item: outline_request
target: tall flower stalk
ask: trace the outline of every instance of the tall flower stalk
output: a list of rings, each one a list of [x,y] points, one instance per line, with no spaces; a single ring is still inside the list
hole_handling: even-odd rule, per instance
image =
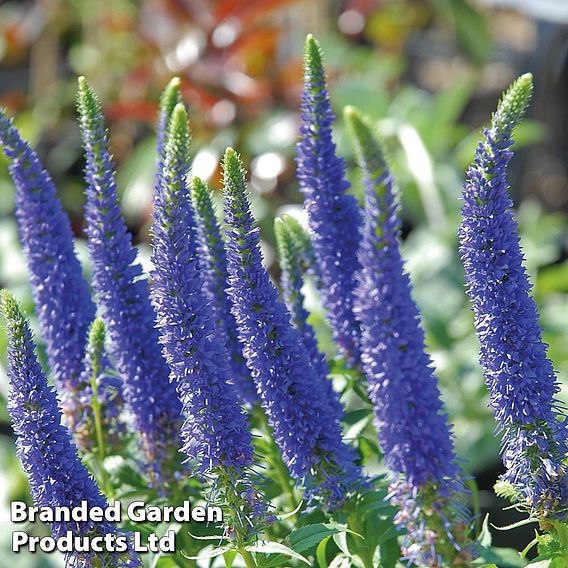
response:
[[[359,267],[357,256],[361,215],[355,197],[347,193],[349,185],[345,178],[345,164],[337,154],[332,137],[332,127],[335,117],[332,110],[327,89],[322,52],[318,43],[312,36],[308,36],[305,47],[304,64],[304,87],[301,106],[300,140],[297,145],[297,177],[304,197],[315,254],[321,279],[322,302],[327,311],[334,338],[341,352],[353,366],[358,361],[359,353],[358,341],[359,335],[358,323],[353,313],[353,292],[355,284],[354,275]]]
[[[328,402],[322,377],[311,366],[299,332],[292,324],[290,314],[278,297],[278,293],[262,263],[259,234],[249,207],[243,166],[236,152],[228,148],[224,158],[225,217],[227,226],[227,249],[230,295],[245,359],[254,379],[259,397],[285,462],[292,476],[306,488],[308,498],[319,496],[324,507],[336,508],[362,483],[362,474],[354,462],[353,451],[342,442],[339,413]]]
[[[244,545],[256,528],[258,517],[264,513],[262,500],[258,498],[251,468],[254,454],[246,416],[238,404],[235,387],[227,381],[232,373],[222,335],[216,333],[214,311],[203,290],[193,216],[187,185],[189,162],[189,142],[188,117],[183,105],[178,104],[173,112],[166,141],[164,166],[162,172],[159,191],[155,195],[155,218],[153,228],[153,243],[152,298],[158,317],[157,322],[164,356],[170,368],[170,378],[176,385],[187,419],[182,428],[183,451],[199,474],[213,482],[212,501],[216,504],[223,503],[228,514],[229,524],[238,537],[237,547]]]
[[[556,397],[559,387],[551,361],[547,357],[547,345],[543,343],[536,305],[530,294],[531,286],[523,262],[518,233],[518,226],[512,210],[513,204],[508,194],[507,167],[512,155],[513,131],[524,115],[532,93],[532,76],[527,74],[517,79],[503,96],[475,153],[475,160],[468,170],[463,192],[462,222],[459,230],[461,256],[465,268],[467,289],[474,310],[476,331],[481,345],[480,360],[490,394],[490,404],[502,436],[502,456],[506,471],[501,480],[513,486],[517,502],[539,518],[564,517],[568,511],[568,479],[564,462],[567,456],[567,422]]]
[[[231,311],[231,302],[226,293],[228,276],[225,244],[220,224],[215,211],[210,191],[205,182],[198,177],[194,177],[190,182],[192,203],[195,214],[195,225],[199,247],[200,266],[206,297],[212,304],[215,314],[215,325],[216,333],[221,335],[226,346],[230,359],[231,377],[242,401],[254,404],[257,399],[253,382],[243,356],[235,321]]]
[[[72,430],[81,427],[78,423],[81,410],[79,395],[82,366],[89,327],[95,316],[96,309],[92,300],[88,284],[83,276],[81,266],[75,254],[73,236],[68,217],[63,211],[50,175],[43,167],[37,155],[22,138],[10,119],[0,109],[0,144],[9,161],[9,170],[16,189],[16,215],[20,237],[27,263],[34,302],[41,332],[44,339],[54,382],[60,394],[67,421]]]
[[[84,79],[80,77],[78,100],[81,130],[86,157],[86,179],[87,183],[85,215],[87,223],[88,246],[93,267],[93,284],[112,343],[113,354],[124,385],[124,397],[133,416],[136,429],[140,436],[148,473],[153,484],[162,487],[171,479],[178,462],[179,436],[181,406],[174,387],[169,383],[167,366],[160,353],[157,331],[154,327],[155,314],[151,306],[147,281],[142,278],[142,268],[136,261],[136,251],[132,244],[119,208],[113,161],[108,150],[108,142],[99,101]]]
[[[81,388],[79,392],[79,397],[81,413],[78,417],[75,439],[83,451],[92,451],[97,455],[101,464],[106,456],[118,452],[123,445],[126,434],[126,426],[121,415],[124,403],[121,390],[121,383],[109,359],[105,346],[106,336],[106,331],[103,320],[97,317],[92,323],[89,333],[81,380]]]
[[[297,251],[297,256],[302,274],[306,274],[312,277],[317,287],[321,287],[321,279],[319,275],[318,268],[312,241],[309,233],[296,218],[290,215],[285,215],[285,221],[286,229],[292,239],[294,246]]]
[[[381,149],[367,123],[355,109],[346,110],[346,118],[354,141],[358,161],[364,176],[366,201],[363,234],[359,257],[362,268],[358,276],[356,312],[362,327],[362,362],[368,384],[369,397],[373,403],[380,444],[385,454],[385,463],[392,477],[391,502],[401,508],[394,521],[406,530],[402,552],[408,561],[419,566],[455,566],[464,564],[469,557],[467,512],[459,503],[463,489],[460,470],[456,463],[451,432],[429,356],[425,353],[424,332],[420,326],[418,310],[412,298],[410,279],[404,268],[399,246],[400,222],[393,180],[384,161]]]
[[[82,501],[87,501],[88,507],[99,507],[103,510],[107,508],[108,504],[95,482],[79,458],[69,432],[61,423],[61,414],[55,392],[48,386],[47,379],[35,355],[35,347],[29,325],[14,298],[5,290],[0,295],[0,308],[7,325],[9,342],[8,351],[8,376],[10,383],[8,409],[16,439],[17,452],[28,478],[34,505],[42,507],[79,507]],[[129,551],[123,554],[116,552],[80,552],[68,553],[65,566],[81,568],[93,566],[134,567],[142,566],[140,559],[130,546]],[[97,523],[90,521],[54,522],[51,527],[53,537],[58,540],[69,532],[76,536],[90,536],[120,535],[121,531],[108,521]],[[128,533],[123,535],[130,540]]]
[[[293,323],[300,333],[312,367],[317,373],[321,379],[327,395],[329,404],[333,406],[340,417],[343,415],[343,408],[339,401],[339,396],[333,389],[331,380],[328,380],[329,368],[325,357],[319,349],[314,329],[307,321],[309,314],[304,306],[305,298],[302,291],[303,281],[303,275],[302,266],[305,261],[302,246],[295,238],[293,221],[291,217],[285,215],[283,219],[275,219],[275,231],[282,274],[281,282],[283,298],[291,314]]]

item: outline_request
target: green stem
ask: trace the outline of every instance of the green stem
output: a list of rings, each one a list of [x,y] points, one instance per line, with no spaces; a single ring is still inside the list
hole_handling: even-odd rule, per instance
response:
[[[101,414],[101,406],[98,397],[98,387],[97,380],[99,372],[99,365],[94,364],[91,376],[91,385],[93,393],[91,404],[93,411],[95,424],[95,428],[98,448],[97,447],[98,462],[102,488],[105,495],[111,500],[113,496],[113,491],[104,465],[104,461],[106,453]]]
[[[242,557],[246,564],[247,568],[258,568],[256,563],[251,553],[248,551],[244,549],[239,549],[239,553]]]
[[[365,537],[365,529],[361,521],[357,515],[353,515],[350,519],[349,525],[352,530],[364,537],[362,540],[358,539],[354,539],[357,553],[361,558],[365,567],[366,568],[373,568],[374,547],[368,545],[368,542]]]
[[[290,485],[288,471],[285,465],[278,459],[270,459],[269,457],[269,461],[275,469],[279,482],[279,483],[288,495],[290,503],[291,510],[295,510],[299,504],[297,500],[294,492],[294,488]]]
[[[467,487],[471,491],[472,501],[472,505],[474,516],[476,520],[475,525],[476,534],[480,534],[482,526],[482,520],[479,497],[479,492],[477,484],[474,478],[466,478],[465,482]]]
[[[290,502],[291,510],[295,510],[299,504],[296,498],[293,487],[291,486],[289,473],[287,467],[281,459],[278,449],[275,453],[270,452],[267,457],[269,462],[274,469],[278,480],[278,483],[287,494]],[[275,448],[276,446],[269,427],[267,418],[263,411],[260,408],[260,422],[266,434]]]
[[[101,408],[98,396],[97,373],[94,371],[91,378],[91,384],[93,392],[92,405],[94,416],[98,450],[98,457],[102,464],[104,460],[105,456],[105,447],[101,416]]]

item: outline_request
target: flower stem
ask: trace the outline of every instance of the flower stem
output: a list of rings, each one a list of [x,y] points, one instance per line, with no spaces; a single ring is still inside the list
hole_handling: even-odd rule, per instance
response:
[[[254,559],[254,558],[250,552],[244,549],[239,549],[239,552],[245,562],[247,568],[257,568],[257,565]]]
[[[288,469],[281,459],[278,451],[272,453],[268,453],[267,459],[271,466],[274,468],[278,483],[288,496],[291,508],[293,511],[297,508],[299,503],[297,499],[293,488],[290,483],[290,478]],[[259,408],[259,422],[276,450],[276,447],[266,415]]]
[[[100,366],[97,361],[94,361],[91,377],[91,387],[93,392],[91,404],[94,417],[97,442],[97,456],[99,464],[98,470],[100,474],[103,492],[110,500],[113,492],[104,464],[106,452],[101,415],[101,406],[98,397],[98,387],[97,380],[100,370]]]
[[[91,404],[93,410],[98,449],[98,457],[102,464],[104,460],[105,456],[105,447],[101,416],[101,408],[98,396],[98,387],[97,382],[98,366],[94,366],[92,375],[91,376],[91,386],[93,391],[93,395]]]

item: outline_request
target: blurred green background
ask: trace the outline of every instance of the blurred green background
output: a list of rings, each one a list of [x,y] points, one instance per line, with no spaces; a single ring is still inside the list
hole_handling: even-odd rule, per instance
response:
[[[273,216],[300,209],[301,198],[295,181],[294,148],[302,74],[300,57],[305,34],[315,33],[326,52],[332,99],[339,116],[335,134],[339,149],[350,165],[349,177],[357,194],[362,191],[340,115],[345,104],[358,106],[377,121],[391,151],[403,201],[405,253],[445,402],[455,426],[457,448],[466,470],[477,477],[482,505],[497,525],[509,521],[490,491],[501,467],[473,332],[457,251],[461,183],[483,124],[487,122],[501,92],[520,72],[533,71],[536,93],[528,119],[517,132],[517,154],[512,163],[510,179],[523,235],[523,243],[549,351],[564,387],[562,398],[568,401],[568,285],[567,236],[568,191],[567,160],[568,30],[568,2],[561,0],[483,0],[351,0],[327,2],[320,0],[112,0],[0,1],[0,105],[7,107],[25,136],[33,143],[56,182],[78,238],[78,249],[88,271],[83,236],[82,156],[75,110],[76,75],[85,75],[100,95],[110,128],[112,149],[117,162],[125,216],[146,261],[155,152],[154,126],[159,93],[173,75],[181,77],[183,97],[191,109],[195,171],[219,189],[219,159],[228,144],[242,152],[250,172],[255,211],[262,227],[267,261],[277,278],[272,228]],[[14,192],[4,159],[0,156],[0,285],[14,290],[30,312],[33,308],[13,212]],[[0,524],[7,526],[7,502],[14,498],[25,498],[27,487],[14,454],[5,406],[5,335],[0,331]],[[58,565],[58,558],[23,557],[1,552],[0,567]],[[521,531],[495,537],[495,544],[525,545],[527,535]],[[1,531],[0,551],[8,550],[9,531]],[[325,332],[320,313],[313,320]]]

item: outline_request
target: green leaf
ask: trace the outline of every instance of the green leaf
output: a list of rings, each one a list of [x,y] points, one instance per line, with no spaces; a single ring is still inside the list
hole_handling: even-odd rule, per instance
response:
[[[437,159],[445,159],[450,148],[455,144],[456,138],[460,140],[459,127],[459,119],[463,111],[470,100],[471,94],[476,85],[476,81],[473,76],[466,79],[455,82],[437,94],[435,98],[423,116],[423,123],[416,124],[427,148]]]
[[[153,564],[152,562],[151,568],[178,568],[179,564],[175,560],[175,559],[170,556],[157,555],[154,559]]]
[[[377,490],[375,491],[369,492],[363,495],[361,500],[357,506],[356,511],[358,515],[363,516],[363,515],[381,510],[390,509],[395,510],[386,499],[387,492],[383,490]]]
[[[333,560],[329,566],[329,568],[351,568],[352,566],[351,561],[351,557],[349,556],[341,555],[337,555]]]
[[[361,434],[372,420],[372,416],[371,412],[367,409],[360,409],[365,411],[366,414],[360,419],[356,422],[352,424],[345,430],[344,435],[344,440],[356,440]]]
[[[223,555],[225,563],[225,567],[228,568],[232,568],[233,563],[237,555],[237,552],[233,550],[230,550]]]
[[[400,555],[400,548],[397,537],[389,539],[379,545],[379,550],[380,566],[383,568],[396,568]]]
[[[363,539],[364,537],[356,531],[349,529],[347,525],[332,520],[327,523],[325,523],[325,526],[329,528],[335,528],[340,533],[342,532],[351,534],[360,538]]]
[[[333,526],[329,524],[318,523],[304,526],[292,531],[288,536],[286,540],[292,550],[298,553],[308,551],[317,546],[324,538],[328,538],[340,531],[340,526]],[[263,568],[271,568],[280,565],[287,560],[281,558],[275,558],[263,565]],[[346,530],[345,528],[341,527],[341,530]]]
[[[514,549],[493,547],[489,548],[481,549],[479,558],[471,564],[477,567],[489,564],[495,564],[500,568],[520,568],[526,566],[527,561],[523,559],[518,551]]]
[[[140,490],[144,489],[147,493],[147,484],[142,476],[133,468],[131,464],[122,458],[113,456],[112,458],[105,460],[105,467],[111,478],[113,485],[117,486],[127,485]],[[121,493],[122,499],[126,495]]]
[[[530,524],[539,522],[537,521],[539,520],[531,518],[527,518],[529,519],[525,519],[504,527],[498,527],[492,524],[490,525],[497,530],[501,531],[505,531],[510,530]]]
[[[363,458],[363,463],[366,463],[370,458],[375,457],[380,457],[381,453],[377,443],[365,437],[360,437],[358,441],[359,451]]]
[[[245,547],[246,551],[260,553],[265,555],[274,554],[280,554],[297,559],[309,565],[311,564],[305,557],[286,546],[280,543],[269,541],[261,541],[258,543]],[[268,564],[263,562],[261,566],[268,566]]]
[[[372,410],[369,406],[369,408],[362,408],[354,410],[349,411],[345,413],[343,420],[344,423],[350,426],[356,424],[365,418],[372,417]]]
[[[492,537],[491,533],[489,529],[489,514],[487,514],[484,519],[480,534],[477,539],[478,544],[485,548],[489,548],[492,543]]]
[[[482,64],[487,58],[491,52],[492,44],[492,37],[488,29],[486,21],[481,12],[477,10],[465,0],[431,0],[434,9],[446,20],[449,25],[453,27],[456,39],[461,48],[469,55],[475,64]]]
[[[304,552],[316,546],[324,538],[330,536],[339,532],[340,528],[321,523],[316,524],[307,525],[293,531],[289,536],[291,548],[297,552]]]
[[[320,568],[328,568],[328,564],[326,558],[326,552],[327,544],[332,536],[326,536],[318,545],[316,551],[316,557],[319,567]]]
[[[359,555],[355,554],[351,556],[351,565],[355,567],[356,568],[366,568],[365,563],[362,558]]]
[[[332,536],[335,543],[342,552],[348,556],[351,556],[351,554],[348,547],[347,540],[347,536],[345,532],[341,532],[343,533],[338,533]]]
[[[214,558],[222,555],[229,551],[229,547],[212,547],[209,549],[205,548],[200,552],[199,556],[189,556],[183,553],[182,550],[182,555],[189,560],[193,560],[197,561]]]
[[[395,525],[390,521],[383,521],[380,525],[387,526],[386,530],[381,529],[381,533],[378,539],[378,544],[382,544],[387,541],[391,540],[397,536],[398,531]]]

